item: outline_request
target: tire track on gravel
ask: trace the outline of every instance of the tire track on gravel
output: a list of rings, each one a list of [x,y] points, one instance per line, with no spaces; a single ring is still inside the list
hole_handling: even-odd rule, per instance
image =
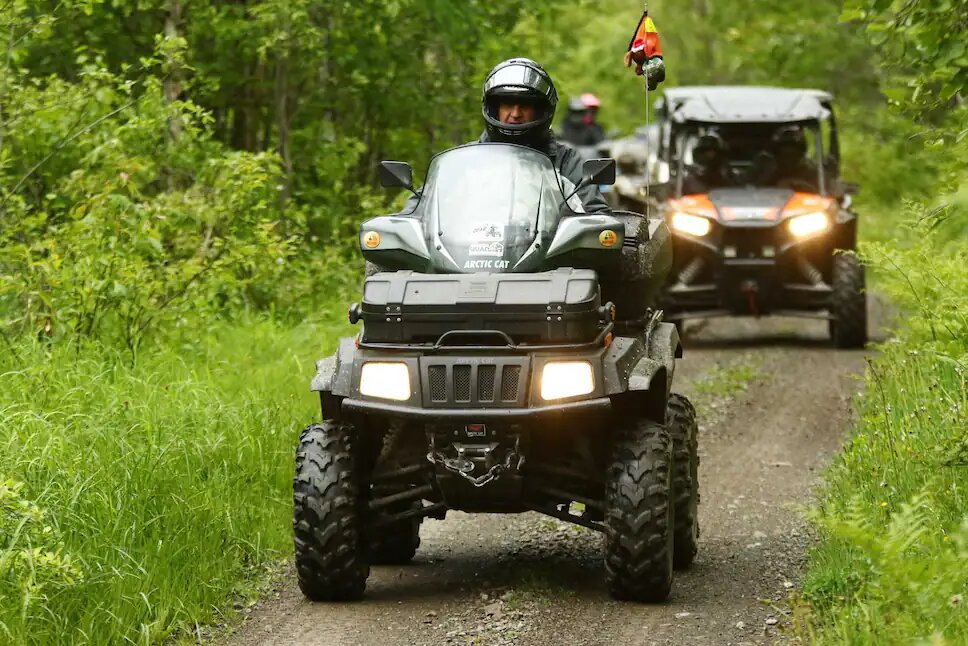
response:
[[[692,570],[678,573],[670,602],[659,605],[626,604],[610,600],[603,585],[602,543],[599,534],[538,515],[473,515],[451,512],[447,520],[424,522],[421,549],[410,567],[373,567],[364,602],[316,605],[302,598],[289,567],[274,598],[258,605],[241,629],[222,643],[235,645],[466,644],[714,644],[773,643],[784,618],[759,600],[783,600],[797,579],[807,540],[807,528],[794,506],[808,502],[819,470],[837,449],[850,420],[850,399],[859,389],[865,353],[828,349],[824,323],[775,319],[761,322],[737,320],[716,321],[686,339],[686,357],[677,370],[676,389],[692,397],[695,381],[715,366],[753,353],[763,378],[740,394],[709,423],[700,418],[701,539],[699,556]]]

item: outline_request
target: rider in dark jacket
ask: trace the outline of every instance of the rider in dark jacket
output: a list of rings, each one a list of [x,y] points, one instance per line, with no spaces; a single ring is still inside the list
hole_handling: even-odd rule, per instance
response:
[[[600,103],[597,97],[590,93],[585,93],[581,98],[575,97],[570,100],[566,116],[562,123],[560,139],[576,147],[587,147],[596,146],[606,139],[606,134],[603,127],[597,122],[597,113],[600,107]]]
[[[527,58],[513,58],[500,63],[488,74],[483,87],[482,110],[486,128],[479,141],[511,143],[531,147],[547,155],[561,174],[577,186],[582,180],[582,158],[578,152],[559,143],[551,129],[558,99],[557,92],[551,78],[539,64]],[[597,185],[588,185],[579,190],[578,195],[586,212],[608,212],[608,206]]]
[[[713,133],[701,135],[692,151],[693,163],[689,165],[683,178],[682,193],[686,195],[704,194],[714,189],[735,185],[735,181],[728,164],[725,144],[720,136]]]
[[[582,158],[578,152],[559,143],[551,129],[551,125],[558,101],[557,91],[550,77],[542,67],[532,60],[525,58],[514,58],[498,63],[486,77],[483,88],[482,111],[486,129],[479,139],[481,143],[494,142],[516,144],[530,147],[547,155],[561,175],[577,186],[582,180]],[[586,213],[602,213],[610,210],[597,185],[586,185],[577,192]],[[420,196],[415,195],[410,198],[403,212],[409,212],[416,208]]]
[[[817,165],[807,158],[807,147],[806,136],[801,125],[781,126],[774,134],[771,141],[771,152],[759,155],[755,161],[753,171],[754,183],[763,186],[773,186],[817,193],[819,189],[819,173]]]

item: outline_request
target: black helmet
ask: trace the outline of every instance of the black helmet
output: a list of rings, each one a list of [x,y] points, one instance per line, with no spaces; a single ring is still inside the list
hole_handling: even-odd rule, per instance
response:
[[[541,66],[532,60],[525,58],[512,58],[496,65],[487,76],[483,86],[482,109],[488,135],[492,140],[510,143],[531,144],[536,143],[548,135],[558,101],[557,91],[550,77]],[[522,124],[507,124],[500,121],[498,113],[498,105],[509,99],[514,99],[520,102],[532,103],[536,109],[536,120]]]
[[[717,133],[706,133],[698,138],[697,142],[693,149],[692,154],[694,162],[704,166],[715,163],[721,160],[726,151],[726,146],[722,138]]]
[[[807,147],[805,135],[801,126],[791,125],[781,127],[775,131],[772,138],[772,142],[775,149],[784,148],[788,147],[792,149],[796,149],[798,153],[802,155],[806,152]]]

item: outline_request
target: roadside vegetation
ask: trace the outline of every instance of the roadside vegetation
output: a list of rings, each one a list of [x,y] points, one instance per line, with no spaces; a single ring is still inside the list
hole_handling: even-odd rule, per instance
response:
[[[16,0],[0,3],[0,643],[160,643],[225,619],[233,595],[246,594],[268,566],[289,554],[292,454],[299,428],[319,415],[307,388],[314,361],[334,348],[363,267],[354,249],[359,221],[394,206],[374,185],[376,161],[395,157],[424,167],[432,152],[477,136],[481,77],[496,60],[523,53],[541,61],[559,82],[562,99],[590,89],[604,98],[603,121],[628,133],[645,122],[644,92],[619,61],[642,4],[616,0],[490,2],[255,0],[243,2]],[[681,2],[649,2],[663,39],[672,83],[762,83],[830,88],[839,97],[845,142],[844,175],[863,184],[858,203],[876,282],[903,312],[897,333],[871,365],[855,436],[831,471],[816,518],[825,540],[813,555],[798,616],[803,633],[826,643],[886,643],[919,639],[968,640],[964,604],[968,542],[966,481],[967,187],[965,0],[934,4],[850,0],[841,22],[841,1],[777,3],[734,0]],[[740,388],[756,371],[723,373],[710,390]]]
[[[901,215],[882,219],[861,253],[875,275],[875,284],[900,311],[892,337],[880,345],[880,354],[868,363],[865,394],[857,403],[857,426],[845,448],[828,473],[820,502],[812,513],[824,539],[812,552],[804,586],[805,603],[797,611],[798,631],[811,642],[837,644],[935,643],[956,644],[968,642],[968,488],[968,272],[968,177],[963,160],[968,159],[968,109],[964,103],[968,80],[968,53],[964,41],[968,2],[888,3],[854,0],[846,3],[845,17],[863,20],[884,71],[882,82],[909,139],[904,146],[914,146],[915,184],[930,179],[926,194],[915,190],[896,211]]]

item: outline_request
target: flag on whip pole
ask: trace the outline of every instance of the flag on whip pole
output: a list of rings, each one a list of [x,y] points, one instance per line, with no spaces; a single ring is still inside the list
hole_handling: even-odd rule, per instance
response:
[[[635,71],[637,75],[645,75],[651,90],[665,79],[665,70],[659,35],[656,27],[648,12],[648,8],[646,4],[641,18],[630,40],[625,57],[625,66],[630,67],[635,63]]]

